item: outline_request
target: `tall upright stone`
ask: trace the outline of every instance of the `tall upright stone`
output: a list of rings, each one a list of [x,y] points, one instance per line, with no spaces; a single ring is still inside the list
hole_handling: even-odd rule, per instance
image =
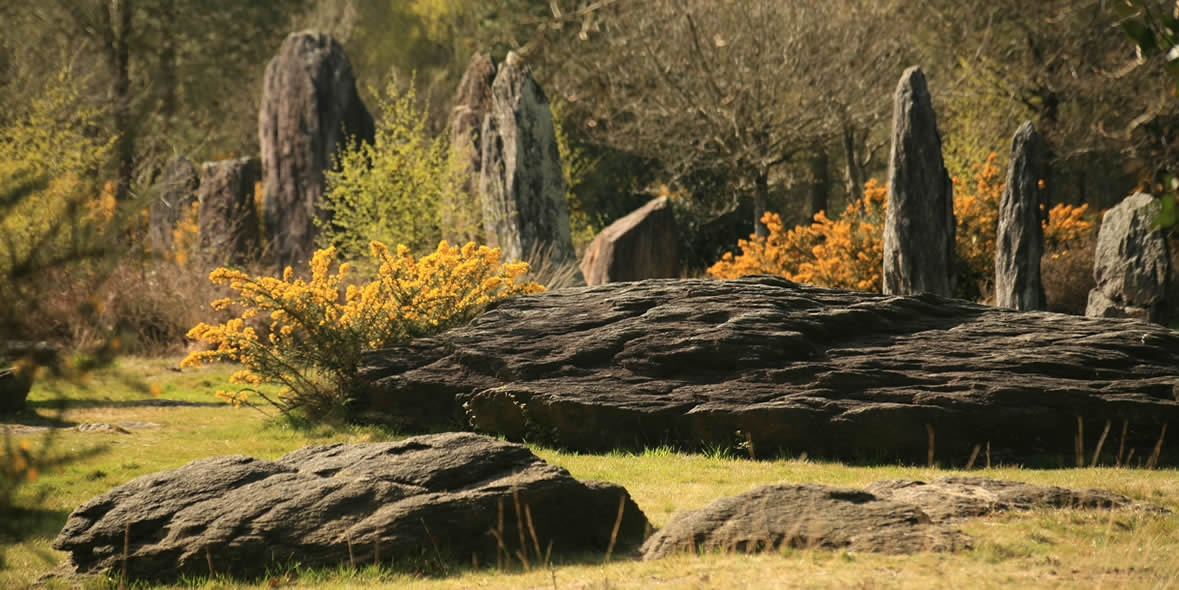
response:
[[[1086,315],[1093,317],[1126,317],[1161,323],[1165,322],[1167,289],[1171,271],[1170,256],[1167,242],[1161,230],[1153,226],[1161,204],[1149,194],[1137,193],[1125,199],[1119,204],[1105,213],[1099,233],[1095,254],[1094,277],[1098,286],[1090,291]]]
[[[491,109],[492,97],[492,88],[498,68],[495,59],[486,54],[475,54],[472,59],[458,86],[450,124],[452,146],[459,151],[468,176],[462,188],[464,194],[472,198],[462,202],[443,201],[439,203],[441,223],[445,239],[454,243],[463,243],[475,238],[482,225],[482,210],[479,204],[478,181],[481,172],[482,148],[481,134],[484,121]]]
[[[634,281],[652,278],[676,278],[679,273],[678,245],[676,224],[669,198],[665,196],[651,200],[645,205],[611,224],[595,237],[587,249],[581,263],[581,270],[587,285],[592,286],[609,282]]]
[[[894,99],[892,146],[888,177],[888,205],[883,242],[883,289],[885,294],[912,294],[927,292],[948,296],[954,293],[954,249],[955,229],[951,181],[944,165],[935,114],[924,75],[918,67],[911,67],[902,74]]]
[[[167,162],[156,186],[158,193],[152,201],[149,210],[149,228],[148,239],[152,251],[160,255],[168,251],[172,248],[173,231],[179,221],[192,211],[192,207],[197,199],[198,176],[192,163],[182,155],[178,155]]]
[[[1025,121],[1017,131],[1013,139],[1009,170],[1000,205],[996,243],[995,274],[995,306],[1023,310],[1041,310],[1047,307],[1041,279],[1040,262],[1043,253],[1043,237],[1040,182],[1046,177],[1045,160],[1046,148],[1042,138],[1030,121]]]
[[[480,184],[485,234],[489,244],[500,247],[507,259],[522,259],[534,248],[552,248],[551,258],[556,265],[576,261],[570,234],[565,185],[548,99],[519,56],[512,52],[499,69],[492,87],[492,102],[481,131],[482,150]]]
[[[325,171],[333,165],[333,156],[350,136],[371,143],[375,132],[374,120],[357,93],[351,65],[342,48],[331,36],[317,32],[305,31],[290,34],[266,69],[259,122],[259,135],[264,173],[264,213],[266,225],[279,265],[288,265],[309,259],[314,247],[315,218],[324,214],[318,206],[325,187]]]
[[[255,186],[261,177],[261,164],[256,158],[241,158],[207,163],[202,164],[199,194],[199,243],[204,256],[210,256],[215,261],[239,262],[257,253],[259,224],[254,201]]]

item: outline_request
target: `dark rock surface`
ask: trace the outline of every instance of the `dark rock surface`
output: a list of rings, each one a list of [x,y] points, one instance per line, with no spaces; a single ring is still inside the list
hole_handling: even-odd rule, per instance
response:
[[[1046,176],[1045,160],[1046,150],[1043,139],[1028,120],[1018,130],[1013,138],[1009,170],[1000,204],[996,245],[995,274],[995,306],[1028,311],[1046,309],[1046,300],[1041,280],[1040,263],[1044,247],[1041,206],[1044,202],[1039,184]]]
[[[530,436],[575,449],[594,450],[672,443],[690,447],[732,444],[750,438],[760,456],[780,451],[849,459],[925,461],[930,446],[926,424],[935,432],[935,461],[964,465],[976,444],[990,443],[995,457],[1004,460],[1050,454],[1072,465],[1078,415],[1083,419],[1087,454],[1108,419],[1116,426],[1104,447],[1107,456],[1118,448],[1122,420],[1128,425],[1124,449],[1150,454],[1165,423],[1179,424],[1179,333],[1149,323],[997,309],[932,295],[890,296],[800,285],[775,276],[757,276],[731,280],[659,279],[552,291],[497,303],[467,326],[368,355],[363,373],[372,383],[356,402],[359,416],[415,428],[466,425],[512,438]],[[1175,461],[1178,436],[1165,439],[1162,459]]]
[[[944,164],[935,113],[924,75],[918,67],[911,67],[904,72],[895,93],[893,118],[892,147],[888,173],[888,205],[883,241],[883,291],[887,294],[916,294],[926,292],[947,296],[954,293],[955,228],[951,181]]]
[[[428,556],[470,563],[473,553],[484,563],[495,562],[499,542],[490,531],[495,530],[514,559],[523,539],[530,555],[552,543],[552,555],[607,550],[622,497],[626,502],[618,538],[618,548],[638,546],[649,524],[623,488],[612,484],[576,481],[564,469],[544,463],[525,447],[465,432],[415,437],[398,442],[312,446],[269,461],[239,455],[201,459],[178,468],[137,478],[87,502],[72,513],[53,547],[69,552],[80,573],[123,567],[123,545],[127,539],[126,571],[130,577],[167,580],[214,571],[236,575],[260,575],[271,563],[294,561],[306,566],[375,562]]]
[[[259,246],[259,222],[254,201],[255,185],[261,178],[261,164],[256,158],[242,158],[213,162],[206,162],[201,167],[199,194],[199,243],[202,250],[216,262],[239,262],[257,253]]]
[[[614,222],[597,235],[588,247],[581,263],[581,270],[587,285],[596,285],[609,282],[632,281],[653,278],[675,278],[679,273],[679,262],[677,229],[672,208],[667,197],[660,197],[650,201],[642,207]]]
[[[641,550],[644,559],[656,559],[677,553],[700,551],[773,551],[782,547],[835,549],[900,554],[922,551],[949,551],[971,547],[971,539],[953,527],[953,523],[967,517],[980,516],[1007,510],[1049,507],[1072,508],[1131,508],[1166,513],[1160,507],[1137,504],[1125,497],[1102,490],[1074,490],[978,477],[944,477],[929,483],[912,480],[878,481],[861,490],[809,484],[785,484],[760,487],[740,495],[720,499],[700,509],[681,513],[645,542]]]
[[[305,31],[290,34],[266,68],[259,121],[259,140],[264,171],[265,219],[278,263],[283,266],[310,259],[314,245],[314,218],[320,214],[319,203],[325,188],[324,171],[330,168],[337,148],[349,137],[372,143],[375,132],[374,121],[357,92],[350,62],[339,43],[327,34]]]
[[[167,162],[156,186],[158,193],[152,200],[149,211],[149,243],[154,253],[161,254],[168,251],[172,247],[173,231],[180,220],[190,213],[197,198],[198,176],[193,164],[183,156],[176,156]]]
[[[1127,198],[1104,214],[1095,254],[1094,275],[1097,285],[1090,293],[1086,315],[1096,317],[1127,317],[1161,323],[1165,321],[1167,288],[1171,273],[1169,248],[1163,233],[1155,227],[1155,217],[1159,209],[1159,202],[1149,194],[1138,193]]]
[[[492,88],[492,102],[481,132],[480,194],[482,199],[484,232],[489,245],[502,249],[505,260],[521,260],[535,249],[551,249],[551,257],[555,264],[575,261],[566,202],[566,187],[548,99],[520,56],[512,51],[499,67]]]

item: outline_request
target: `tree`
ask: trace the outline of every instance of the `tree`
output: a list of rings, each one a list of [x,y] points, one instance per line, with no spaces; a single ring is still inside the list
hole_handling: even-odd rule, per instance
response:
[[[943,0],[923,0],[911,8],[917,36],[937,59],[942,78],[953,81],[953,99],[940,103],[947,115],[947,146],[959,162],[970,162],[1006,143],[1019,121],[1030,117],[1045,136],[1052,173],[1047,186],[1053,200],[1109,203],[1124,196],[1137,182],[1150,182],[1163,171],[1174,168],[1179,152],[1179,103],[1170,94],[1163,60],[1141,59],[1117,33],[1121,19],[1115,8],[1120,3],[1103,0],[1049,0],[1031,3],[1019,0],[995,0],[982,4]],[[933,17],[916,19],[918,10]],[[1162,0],[1146,0],[1157,7]]]
[[[853,143],[863,137],[862,130],[880,119],[905,54],[888,31],[892,10],[890,1],[836,0],[821,3],[768,0],[650,0],[614,2],[579,17],[580,25],[561,32],[580,41],[570,41],[561,71],[553,74],[557,93],[581,111],[578,118],[590,136],[602,143],[659,161],[674,180],[710,170],[724,178],[731,211],[742,199],[751,199],[757,236],[767,232],[761,221],[771,184],[783,180],[776,176],[781,167],[845,131]],[[852,174],[863,173],[852,149]]]
[[[186,151],[201,146],[211,155],[256,150],[256,115],[264,66],[288,30],[292,15],[302,10],[308,0],[274,0],[250,2],[231,0],[46,0],[42,2],[8,2],[4,9],[13,37],[5,42],[11,52],[20,53],[20,72],[10,68],[4,80],[36,79],[54,71],[67,61],[77,71],[90,71],[90,104],[108,106],[107,128],[117,139],[113,154],[117,197],[125,199],[140,172],[151,172],[153,161],[180,148]],[[19,95],[10,95],[5,102],[19,100]]]

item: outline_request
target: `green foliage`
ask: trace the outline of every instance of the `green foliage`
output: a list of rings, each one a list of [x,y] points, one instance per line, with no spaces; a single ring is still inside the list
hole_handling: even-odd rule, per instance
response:
[[[1162,53],[1166,62],[1165,68],[1173,80],[1175,90],[1179,92],[1179,13],[1169,12],[1171,7],[1169,2],[1161,6],[1150,0],[1125,0],[1121,2],[1115,2],[1114,6],[1124,18],[1120,24],[1124,33],[1141,50],[1143,57],[1150,57]]]
[[[416,106],[416,93],[412,83],[404,92],[398,90],[395,82],[390,82],[379,104],[380,118],[374,144],[353,143],[338,154],[335,169],[327,173],[327,189],[322,205],[331,215],[331,222],[322,225],[321,245],[336,247],[345,259],[358,260],[365,257],[370,241],[404,244],[414,252],[429,252],[442,236],[442,219],[478,219],[473,216],[457,216],[448,214],[455,210],[473,211],[476,202],[461,188],[468,174],[458,153],[441,137],[431,139],[426,130],[426,117]],[[479,227],[446,227],[447,231],[460,231],[478,235]]]
[[[3,320],[16,321],[22,314],[16,308],[37,298],[30,290],[43,270],[62,266],[100,253],[108,241],[116,212],[112,201],[101,193],[95,179],[100,165],[106,159],[111,143],[94,137],[92,125],[100,113],[80,105],[78,85],[68,72],[62,72],[47,84],[44,91],[31,97],[23,110],[10,114],[6,124],[0,127],[0,276],[0,298],[5,300],[4,310],[10,313]]]

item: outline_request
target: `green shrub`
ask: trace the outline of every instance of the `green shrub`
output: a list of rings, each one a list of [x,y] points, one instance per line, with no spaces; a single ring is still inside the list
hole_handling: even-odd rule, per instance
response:
[[[370,241],[404,244],[413,252],[429,252],[442,236],[442,219],[480,219],[472,216],[450,215],[440,208],[474,210],[474,200],[461,189],[467,173],[458,152],[451,150],[445,138],[430,139],[426,130],[426,115],[415,107],[416,95],[412,85],[402,93],[392,81],[379,99],[380,116],[374,144],[355,142],[339,152],[334,170],[327,172],[327,189],[321,206],[330,214],[330,221],[322,223],[321,246],[336,248],[346,260],[360,260],[365,258]],[[457,228],[449,226],[446,230],[478,235],[478,227]]]

